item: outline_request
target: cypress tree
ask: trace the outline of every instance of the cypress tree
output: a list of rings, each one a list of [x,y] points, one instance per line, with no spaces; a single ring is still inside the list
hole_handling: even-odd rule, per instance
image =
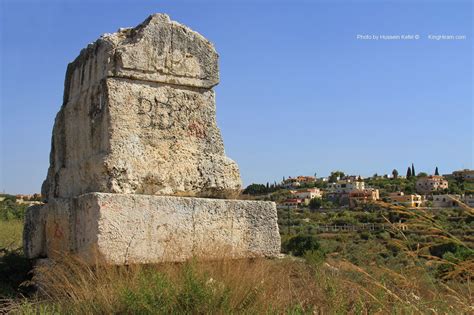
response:
[[[414,165],[412,162],[411,170],[411,174],[412,176],[416,176]]]
[[[435,171],[435,175],[439,176],[439,173],[438,168],[436,165]]]
[[[398,178],[398,174],[399,174],[397,170],[395,169],[393,169],[392,174],[393,178],[396,179]]]
[[[407,170],[406,177],[407,179],[411,177],[412,176],[411,169],[409,166]]]

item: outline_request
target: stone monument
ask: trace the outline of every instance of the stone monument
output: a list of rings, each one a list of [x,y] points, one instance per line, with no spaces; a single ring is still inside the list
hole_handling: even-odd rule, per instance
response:
[[[80,55],[68,66],[65,82],[63,104],[54,122],[49,169],[42,190],[46,204],[29,208],[26,214],[24,236],[24,251],[28,258],[51,257],[64,253],[75,253],[87,259],[100,255],[106,262],[116,264],[182,261],[194,256],[220,257],[224,255],[232,258],[279,255],[280,245],[276,208],[273,202],[233,200],[240,192],[241,182],[237,164],[225,156],[222,138],[216,123],[215,97],[213,87],[219,83],[218,56],[212,44],[201,35],[161,14],[154,14],[137,27],[122,29],[113,34],[106,34],[81,51]]]

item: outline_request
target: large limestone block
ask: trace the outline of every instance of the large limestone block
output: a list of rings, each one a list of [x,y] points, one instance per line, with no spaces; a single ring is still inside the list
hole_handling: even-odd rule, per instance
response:
[[[280,253],[280,238],[278,230],[276,206],[273,202],[210,199],[202,198],[97,193],[89,193],[68,201],[64,199],[52,202],[45,206],[47,208],[45,240],[41,243],[46,247],[30,251],[30,258],[38,257],[37,253],[44,253],[49,257],[66,252],[77,253],[88,260],[97,255],[106,262],[116,264],[143,263],[152,263],[168,261],[181,261],[197,256],[208,258],[274,257]]]
[[[46,245],[45,230],[47,210],[47,206],[39,205],[34,205],[27,208],[25,215],[25,222],[23,232],[23,250],[26,257],[34,258],[41,257],[46,255]]]
[[[46,248],[45,252],[49,257],[52,253],[69,251],[70,247],[69,244],[74,243],[75,237],[74,225],[72,224],[74,212],[72,206],[72,199],[52,199],[49,203],[45,205],[46,211],[45,236],[45,244]]]
[[[240,191],[241,183],[239,169],[235,162],[226,157],[221,134],[216,122],[216,110],[213,86],[218,83],[218,56],[212,44],[199,34],[161,14],[151,16],[139,26],[103,36],[85,49],[68,67],[65,83],[64,101],[54,124],[48,176],[43,185],[42,192],[47,198],[67,198],[90,192],[127,193],[180,195],[210,197],[231,197]]]

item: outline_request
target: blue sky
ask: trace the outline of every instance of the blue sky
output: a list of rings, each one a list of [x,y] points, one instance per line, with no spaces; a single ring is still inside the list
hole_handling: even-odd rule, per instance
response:
[[[305,174],[323,176],[336,169],[365,176],[388,173],[395,167],[402,175],[413,161],[417,171],[433,172],[436,165],[443,174],[459,168],[473,168],[473,10],[472,1],[205,1],[0,1],[1,53],[0,73],[1,95],[1,133],[0,190],[10,193],[30,193],[39,191],[48,167],[51,134],[54,118],[61,105],[66,65],[76,57],[81,49],[104,33],[139,24],[150,14],[161,12],[201,33],[214,43],[220,55],[221,83],[216,87],[218,123],[222,131],[227,154],[239,164],[244,183],[278,181],[284,176]],[[357,34],[397,35],[402,34],[420,35],[420,40],[357,40]],[[428,34],[465,35],[465,40],[428,40]]]

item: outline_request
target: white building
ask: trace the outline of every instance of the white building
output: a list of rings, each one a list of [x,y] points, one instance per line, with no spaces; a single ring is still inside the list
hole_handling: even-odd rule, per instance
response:
[[[328,185],[328,189],[331,193],[335,193],[340,194],[349,193],[356,190],[365,190],[365,183],[362,181],[341,180],[335,183],[329,183]]]
[[[423,198],[421,195],[415,194],[411,194],[405,195],[403,191],[402,193],[401,191],[399,192],[393,192],[388,194],[388,198],[390,202],[396,205],[402,205],[408,207],[421,207],[421,206],[423,202]]]
[[[446,180],[441,176],[438,176],[434,175],[432,176],[424,177],[417,179],[416,184],[416,189],[418,193],[425,194],[431,193],[437,191],[443,190],[448,188],[448,181]]]
[[[299,190],[293,193],[294,196],[299,199],[306,199],[321,198],[322,196],[320,189],[316,188],[311,188],[309,189]]]

